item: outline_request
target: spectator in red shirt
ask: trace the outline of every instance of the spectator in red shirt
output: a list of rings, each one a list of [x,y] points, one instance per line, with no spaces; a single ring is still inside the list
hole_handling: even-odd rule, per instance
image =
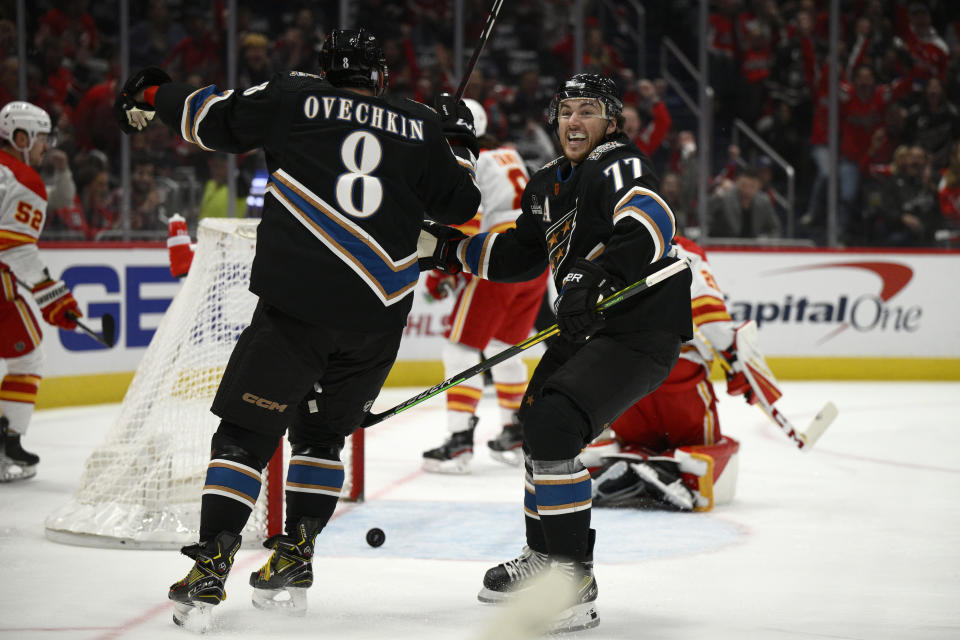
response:
[[[960,230],[960,141],[955,141],[951,148],[949,163],[943,172],[938,185],[938,198],[941,215],[947,227]]]
[[[839,225],[842,234],[854,221],[858,208],[858,197],[861,178],[860,167],[861,155],[868,149],[875,130],[882,126],[885,112],[891,103],[907,95],[911,87],[911,76],[903,77],[887,85],[876,85],[874,70],[869,65],[861,64],[855,70],[852,83],[840,82],[840,153],[841,157],[838,164],[839,190]]]
[[[652,157],[662,143],[672,124],[672,119],[666,106],[658,94],[653,83],[647,79],[643,79],[638,82],[638,95],[640,100],[636,106],[625,104],[622,114],[624,118],[624,132],[648,157]]]
[[[219,44],[207,26],[207,20],[201,9],[188,6],[185,21],[186,36],[177,44],[161,66],[175,78],[184,78],[189,75],[196,74],[213,81],[219,81],[221,74]]]

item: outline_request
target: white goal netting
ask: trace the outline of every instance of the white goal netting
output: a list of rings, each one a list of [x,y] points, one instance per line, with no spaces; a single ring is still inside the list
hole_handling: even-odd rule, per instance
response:
[[[103,441],[88,458],[74,500],[46,518],[46,536],[54,541],[93,546],[120,546],[146,548],[175,548],[198,540],[200,498],[209,459],[210,439],[220,421],[209,409],[233,347],[252,316],[258,298],[247,290],[259,220],[204,219],[199,226],[196,253],[190,272],[162,320],[136,372],[122,404],[119,417]],[[254,542],[279,531],[282,524],[283,455],[279,452],[265,471],[261,495],[243,534],[246,542]],[[362,498],[362,433],[349,439],[343,455],[347,471],[343,497],[354,499]]]

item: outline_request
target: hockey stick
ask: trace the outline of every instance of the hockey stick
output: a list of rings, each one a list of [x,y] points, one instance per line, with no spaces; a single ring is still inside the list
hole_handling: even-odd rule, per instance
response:
[[[774,406],[766,401],[762,393],[754,391],[754,395],[758,400],[758,405],[764,412],[796,445],[798,449],[809,450],[816,442],[838,415],[838,410],[832,402],[827,402],[816,415],[807,428],[805,432],[799,432],[788,419]],[[713,346],[708,339],[704,336],[699,327],[694,327],[696,337],[708,346],[724,370],[729,373],[734,373],[731,364]]]
[[[453,376],[409,399],[381,413],[369,413],[360,427],[364,428],[370,427],[411,408],[440,393],[459,384],[472,377],[485,371],[502,362],[559,333],[559,326],[554,324],[515,346],[510,347],[462,372]],[[603,311],[647,289],[687,268],[687,263],[681,259],[632,284],[604,299],[597,306],[597,311]]]
[[[476,64],[496,21],[504,0],[494,0],[494,3],[488,16],[479,40],[469,61],[454,97],[454,101],[457,102],[462,98]]]
[[[101,319],[102,335],[95,332],[79,320],[79,317],[72,313],[67,313],[68,318],[75,322],[78,328],[83,332],[106,347],[111,348],[115,343],[116,338],[115,321],[111,314],[102,314]]]
[[[103,335],[98,334],[81,322],[76,314],[67,312],[67,317],[74,322],[80,330],[101,344],[109,348],[114,346],[116,338],[116,326],[114,317],[111,314],[105,313],[101,316],[102,323],[101,324]],[[15,282],[22,287],[25,291],[33,291],[24,283],[18,280]]]

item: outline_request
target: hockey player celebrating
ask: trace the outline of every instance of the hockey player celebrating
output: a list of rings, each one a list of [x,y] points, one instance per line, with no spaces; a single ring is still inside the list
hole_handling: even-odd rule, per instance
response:
[[[424,212],[443,223],[462,224],[475,215],[481,198],[473,176],[477,147],[468,108],[443,95],[438,104],[442,116],[422,104],[385,97],[387,64],[377,39],[365,30],[333,29],[320,50],[321,76],[295,71],[275,74],[268,82],[240,91],[175,83],[159,68],[137,72],[126,82],[114,108],[122,129],[129,133],[142,129],[155,117],[203,149],[239,153],[263,147],[270,175],[249,286],[259,298],[258,308],[234,348],[211,409],[222,420],[211,441],[212,454],[203,491],[198,543],[181,550],[196,562],[186,577],[169,588],[178,625],[200,613],[199,627],[208,624],[210,608],[225,599],[224,586],[245,524],[261,489],[261,474],[288,427],[292,453],[287,475],[285,532],[265,542],[274,552],[265,565],[250,576],[255,605],[303,614],[312,577],[314,539],[333,514],[345,476],[339,450],[368,412],[394,362],[419,274],[417,247]]]
[[[29,426],[42,373],[41,330],[17,283],[31,291],[45,321],[68,331],[76,328],[75,318],[82,316],[76,301],[63,281],[52,279],[39,254],[37,242],[46,221],[47,191],[37,170],[51,146],[51,120],[44,110],[28,102],[15,101],[7,104],[0,111],[0,219],[0,356],[5,362],[7,372],[0,383],[0,481],[23,480],[35,475],[39,457],[23,449],[20,441]]]
[[[621,99],[613,80],[593,74],[575,74],[557,92],[549,114],[564,153],[535,174],[525,189],[515,229],[480,234],[464,239],[438,237],[434,254],[442,260],[454,261],[475,276],[502,281],[533,279],[550,263],[559,293],[556,308],[560,333],[547,348],[530,381],[520,412],[525,452],[527,545],[518,557],[486,571],[479,599],[484,602],[504,602],[530,587],[532,578],[549,566],[556,567],[576,590],[575,601],[553,622],[552,631],[570,631],[599,625],[596,607],[597,588],[592,561],[594,533],[590,527],[591,477],[578,458],[579,451],[625,410],[664,382],[677,360],[682,342],[692,336],[689,270],[683,270],[641,294],[609,308],[604,316],[596,311],[598,300],[676,261],[669,255],[675,230],[674,216],[657,191],[658,182],[648,159],[622,134]]]
[[[454,275],[435,270],[428,274],[426,283],[430,295],[439,300],[461,284],[443,354],[445,377],[449,377],[478,363],[483,349],[498,352],[527,339],[535,321],[546,289],[548,274],[546,270],[534,280],[517,283],[494,282],[460,273]],[[520,212],[520,201],[529,177],[521,157],[513,148],[500,146],[495,138],[485,134],[487,117],[482,105],[469,98],[465,102],[472,113],[481,148],[477,163],[477,179],[481,192],[481,210],[475,219],[460,229],[484,232],[501,232],[513,227]],[[450,389],[446,392],[448,438],[441,446],[423,453],[423,468],[428,471],[443,473],[467,473],[473,454],[474,431],[478,420],[475,412],[483,391],[480,382],[473,379]],[[500,409],[503,430],[498,439],[489,443],[493,455],[505,461],[519,460],[519,449],[514,446],[521,438],[515,416],[526,388],[527,370],[521,358],[511,358],[493,367],[491,371]]]
[[[708,510],[715,504],[730,503],[735,493],[739,444],[735,439],[721,434],[716,396],[709,377],[714,357],[713,348],[719,348],[727,361],[737,361],[737,328],[727,310],[705,251],[690,239],[676,236],[678,256],[689,262],[692,275],[691,293],[693,322],[697,329],[694,340],[683,345],[679,360],[664,383],[654,392],[633,405],[611,425],[610,434],[602,435],[581,454],[581,460],[594,473],[593,506],[632,506],[678,510]],[[727,392],[755,404],[756,397],[742,371],[732,371],[727,374]]]

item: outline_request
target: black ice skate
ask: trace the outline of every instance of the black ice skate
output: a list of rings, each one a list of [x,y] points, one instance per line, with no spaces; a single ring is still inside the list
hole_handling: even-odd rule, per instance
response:
[[[598,626],[600,622],[596,605],[598,593],[597,583],[593,573],[592,562],[552,562],[550,567],[562,581],[566,581],[566,590],[568,597],[572,597],[572,604],[564,609],[549,625],[548,632],[552,634],[574,632]]]
[[[299,522],[292,536],[280,535],[272,536],[263,543],[264,548],[273,549],[271,557],[260,570],[251,574],[250,583],[254,589],[252,599],[253,605],[258,608],[298,616],[305,615],[307,607],[306,591],[313,583],[312,559],[314,552],[314,540],[323,526],[319,519],[303,518]]]
[[[195,631],[204,632],[208,629],[212,621],[211,615],[212,607],[226,599],[225,582],[232,566],[235,554],[240,547],[241,536],[223,530],[213,540],[183,547],[180,552],[194,560],[195,564],[185,578],[173,584],[170,588],[168,598],[174,602],[173,620],[179,626],[183,626]]]
[[[518,557],[498,565],[488,570],[484,576],[483,587],[478,595],[478,600],[485,603],[501,603],[512,599],[529,586],[534,578],[540,575],[549,565],[549,558],[547,554],[536,551],[525,545]]]
[[[512,466],[519,466],[522,462],[523,458],[522,449],[523,442],[521,428],[520,424],[510,424],[504,426],[500,434],[495,438],[487,442],[491,457],[499,461]]]
[[[471,416],[468,429],[453,433],[444,444],[437,448],[426,451],[422,454],[423,459],[422,466],[425,471],[437,473],[464,474],[469,472],[469,464],[473,456],[473,436],[479,417]]]
[[[28,479],[36,475],[36,467],[40,460],[38,456],[23,449],[20,442],[21,434],[10,432],[8,419],[4,416],[0,416],[0,482],[8,482]]]

